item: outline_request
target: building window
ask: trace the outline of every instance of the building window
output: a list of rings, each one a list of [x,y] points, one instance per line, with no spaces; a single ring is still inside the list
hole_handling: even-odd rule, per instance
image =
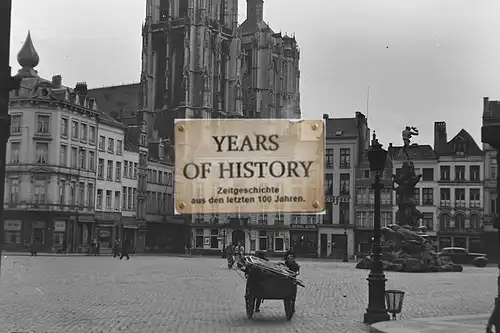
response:
[[[133,210],[134,208],[134,203],[132,193],[132,188],[129,187],[127,190],[127,209],[129,210]]]
[[[50,132],[50,126],[49,128],[50,122],[50,116],[48,115],[37,115],[37,133],[40,134],[49,134]]]
[[[115,179],[117,181],[121,181],[121,162],[118,162],[117,160],[116,164]]]
[[[274,250],[279,252],[284,251],[284,241],[283,237],[275,237]]]
[[[10,160],[11,164],[18,164],[20,160],[19,155],[20,157],[20,142],[11,142],[11,149]]]
[[[333,174],[327,173],[325,176],[325,193],[328,195],[333,195]]]
[[[432,212],[425,212],[427,213],[423,213],[422,221],[422,225],[429,231],[432,231],[433,229],[433,221],[434,217]]]
[[[4,242],[7,244],[21,244],[21,221],[17,222],[19,223],[14,223],[18,221],[12,221],[4,220]]]
[[[463,188],[456,188],[455,191],[455,206],[458,207],[465,207],[465,189]]]
[[[470,180],[473,181],[480,181],[480,166],[470,166]]]
[[[383,226],[387,226],[392,224],[392,212],[381,212],[381,225]]]
[[[350,210],[350,206],[349,202],[340,202],[339,205],[339,224],[344,225],[348,225],[350,221],[350,213],[349,215]]]
[[[94,195],[95,197],[94,188],[94,184],[92,183],[88,183],[87,186],[88,200],[87,200],[89,208],[94,206]]]
[[[284,223],[284,214],[280,213],[276,213],[275,215],[274,224],[277,225],[283,225]]]
[[[10,133],[13,134],[21,133],[22,117],[23,116],[18,114],[16,115],[11,115],[11,120]]]
[[[496,216],[497,210],[496,199],[492,199],[491,202],[491,211],[494,216]]]
[[[87,141],[88,135],[88,133],[87,124],[82,123],[81,126],[80,135],[81,133],[81,140],[86,141]]]
[[[107,163],[107,180],[113,181],[113,162],[112,160],[108,160]]]
[[[103,194],[103,190],[102,189],[98,189],[97,192],[97,201],[96,203],[97,209],[102,209]]]
[[[48,162],[48,143],[36,142],[36,162],[40,164],[47,164]]]
[[[316,215],[308,215],[307,218],[307,224],[316,224]]]
[[[96,127],[91,125],[89,127],[89,142],[91,143],[95,143],[96,141]]]
[[[67,146],[65,145],[61,145],[60,148],[60,165],[63,166],[67,166]]]
[[[86,168],[86,150],[81,148],[80,151],[80,158],[79,165],[82,170],[85,170]]]
[[[34,196],[35,204],[45,204],[46,202],[46,195],[48,179],[44,176],[35,176],[35,185]]]
[[[114,153],[114,139],[112,138],[108,138],[108,152],[110,153]]]
[[[204,229],[200,228],[196,228],[195,231],[195,248],[203,248],[204,246]]]
[[[491,157],[490,162],[491,162],[490,175],[491,179],[496,179],[498,170],[498,166],[497,164],[496,157]]]
[[[79,206],[83,207],[85,204],[85,184],[84,182],[80,182],[79,184],[79,188],[78,201]]]
[[[339,191],[340,195],[349,195],[350,193],[350,175],[348,174],[340,174],[340,182],[339,187],[340,185]]]
[[[363,171],[363,176],[365,179],[369,179],[370,177],[370,170],[367,169]]]
[[[98,164],[98,178],[104,179],[102,178],[104,178],[104,159],[100,158],[99,157]]]
[[[19,198],[18,199],[19,191],[19,180],[15,178],[11,179],[10,180],[10,185],[9,183],[10,189],[10,198],[9,202],[12,203],[17,203]]]
[[[259,214],[258,223],[258,224],[263,225],[267,225],[267,214]]]
[[[425,181],[434,181],[434,169],[430,168],[423,168],[422,176],[422,180]]]
[[[455,166],[455,180],[460,181],[464,181],[465,179],[465,166]]]
[[[117,154],[121,155],[123,150],[123,145],[122,140],[117,140],[116,149]]]
[[[77,168],[78,162],[78,151],[76,147],[71,147],[71,167],[73,168]]]
[[[136,178],[137,178],[138,172],[138,163],[134,163],[133,166],[134,164],[133,177]]]
[[[434,204],[433,199],[433,188],[423,188],[422,191],[423,197],[422,201],[423,200],[422,204],[425,205],[432,205]]]
[[[114,200],[114,209],[115,211],[119,211],[120,209],[120,201],[121,195],[120,191],[115,191]]]
[[[325,161],[327,169],[328,168],[333,168],[334,166],[334,149],[326,149],[326,161]]]
[[[95,152],[91,151],[89,151],[88,154],[88,163],[89,163],[88,167],[90,171],[95,171]]]
[[[455,146],[455,152],[459,155],[463,155],[466,151],[466,144],[462,142],[460,143],[456,143]]]
[[[340,168],[350,168],[351,160],[350,152],[350,148],[341,148],[340,151]]]
[[[76,204],[76,184],[73,180],[70,184],[70,205],[75,206]]]
[[[470,228],[473,230],[479,230],[483,228],[482,224],[481,223],[481,219],[479,215],[477,214],[471,214],[469,218],[470,224]]]
[[[60,179],[59,184],[59,195],[60,201],[59,201],[61,205],[65,205],[66,203],[66,182],[64,179]]]
[[[127,193],[129,188],[125,187],[122,187],[122,208],[123,210],[127,210],[128,209],[128,205],[129,203],[127,199]]]
[[[455,217],[455,227],[460,230],[464,230],[465,228],[465,216],[462,214],[456,214]]]
[[[415,188],[414,191],[413,199],[416,205],[420,205],[420,188]]]
[[[481,206],[480,201],[480,189],[471,189],[469,190],[470,202],[470,207],[474,208],[478,208]]]
[[[210,244],[210,248],[212,249],[216,249],[219,247],[218,244],[219,243],[218,238],[219,230],[217,229],[211,229]]]
[[[440,179],[444,181],[449,181],[450,179],[450,166],[441,166],[440,169]]]
[[[137,189],[135,188],[133,188],[133,192],[132,203],[133,204],[132,209],[135,209],[137,206]]]
[[[61,119],[61,136],[66,137],[68,136],[68,119],[63,117]]]
[[[391,205],[392,203],[392,199],[391,195],[392,189],[390,188],[383,188],[381,191],[381,204],[384,205]]]
[[[129,163],[128,161],[124,161],[124,168],[123,177],[128,177],[129,175]]]
[[[100,136],[99,138],[99,142],[98,147],[100,150],[105,150],[105,138],[104,136]]]
[[[439,219],[440,221],[440,229],[441,231],[445,231],[446,229],[450,229],[451,227],[451,222],[450,217],[448,214],[444,213],[442,214],[441,215]]]
[[[106,209],[108,210],[112,210],[112,191],[110,190],[106,190]]]
[[[268,241],[267,238],[267,234],[265,230],[260,230],[259,233],[259,250],[263,251],[267,250],[267,245]]]
[[[359,204],[368,204],[369,201],[368,196],[368,192],[369,194],[368,188],[362,187],[357,187],[356,190],[356,203]]]
[[[73,119],[72,124],[71,135],[72,139],[77,139],[79,138],[78,131],[78,121],[74,121]]]
[[[450,188],[444,188],[440,189],[440,206],[443,207],[450,207],[451,205],[451,192]]]

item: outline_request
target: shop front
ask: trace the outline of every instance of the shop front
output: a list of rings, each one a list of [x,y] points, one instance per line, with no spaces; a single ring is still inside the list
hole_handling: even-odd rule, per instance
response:
[[[145,246],[146,251],[154,252],[177,253],[184,253],[186,244],[186,239],[187,227],[183,217],[172,217],[168,217],[168,221],[160,222],[147,222],[147,229],[145,242],[146,242]]]
[[[290,224],[290,233],[291,245],[294,249],[297,257],[318,257],[318,230],[316,224]]]
[[[283,256],[290,247],[290,233],[289,229],[278,229],[274,228],[270,229],[266,229],[250,229],[248,233],[249,242],[245,247],[246,251],[250,250],[251,254],[257,251],[265,251],[270,256]]]
[[[103,252],[111,252],[115,239],[119,237],[119,230],[121,223],[121,213],[109,212],[96,212],[96,227],[94,237],[99,244],[101,253]]]

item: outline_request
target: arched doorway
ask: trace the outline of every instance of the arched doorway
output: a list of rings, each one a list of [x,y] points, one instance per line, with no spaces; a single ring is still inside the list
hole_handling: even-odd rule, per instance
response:
[[[241,241],[241,245],[245,246],[245,234],[243,230],[234,230],[232,233],[232,244],[235,245],[239,245]]]

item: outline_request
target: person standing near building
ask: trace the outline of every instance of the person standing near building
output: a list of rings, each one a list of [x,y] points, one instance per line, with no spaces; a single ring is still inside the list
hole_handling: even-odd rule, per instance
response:
[[[115,240],[113,248],[113,258],[115,258],[119,256],[120,255],[119,250],[119,239],[117,238],[115,238]]]
[[[124,258],[122,257],[126,257],[128,261],[129,259],[129,245],[128,240],[125,240],[122,245],[122,249],[121,253],[120,260]]]

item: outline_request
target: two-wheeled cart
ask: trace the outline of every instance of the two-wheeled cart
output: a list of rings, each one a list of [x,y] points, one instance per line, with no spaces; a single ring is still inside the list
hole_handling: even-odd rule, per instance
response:
[[[257,265],[247,265],[245,269],[245,275],[247,279],[245,297],[247,318],[251,319],[255,310],[263,300],[283,300],[286,317],[290,321],[295,311],[295,304],[297,293],[297,285],[303,286],[302,282],[296,279],[297,274],[288,270],[286,266],[277,264],[276,267],[280,267],[275,272],[273,268],[268,268]],[[283,272],[281,275],[279,271]]]

